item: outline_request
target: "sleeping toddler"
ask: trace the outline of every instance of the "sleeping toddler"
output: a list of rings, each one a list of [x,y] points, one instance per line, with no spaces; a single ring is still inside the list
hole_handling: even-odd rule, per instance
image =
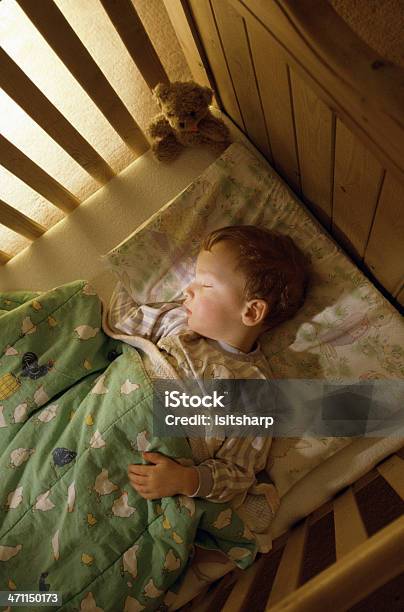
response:
[[[308,277],[308,261],[290,237],[271,230],[249,225],[223,227],[210,233],[203,241],[196,263],[194,280],[184,291],[185,301],[172,303],[135,304],[120,282],[111,301],[108,323],[114,332],[140,336],[155,344],[158,351],[142,351],[142,361],[151,378],[164,378],[161,361],[180,379],[268,379],[273,378],[269,364],[261,349],[259,339],[263,333],[293,316],[304,302]],[[204,498],[213,502],[231,502],[254,534],[265,533],[279,505],[279,499],[273,483],[257,481],[257,476],[266,468],[272,437],[260,437],[206,438],[188,438],[196,466],[185,466],[158,452],[145,452],[143,457],[153,465],[128,465],[129,482],[142,497],[149,500],[178,494]]]

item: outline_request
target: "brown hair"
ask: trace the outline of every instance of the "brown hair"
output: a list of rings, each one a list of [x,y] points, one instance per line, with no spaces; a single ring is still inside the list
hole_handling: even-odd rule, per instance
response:
[[[236,269],[241,271],[246,279],[244,291],[245,299],[260,298],[266,300],[269,306],[269,312],[265,320],[265,327],[269,329],[292,317],[304,303],[308,285],[310,260],[300,249],[290,237],[277,231],[250,225],[235,225],[221,228],[214,230],[203,239],[202,249],[210,251],[214,244],[227,240],[238,250],[238,259]]]

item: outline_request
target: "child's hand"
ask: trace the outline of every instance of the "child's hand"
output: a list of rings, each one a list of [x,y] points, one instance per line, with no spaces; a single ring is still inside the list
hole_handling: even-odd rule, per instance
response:
[[[199,481],[199,476],[197,470],[191,467],[183,466],[170,458],[158,452],[144,452],[143,455],[145,459],[155,464],[149,465],[129,464],[128,468],[128,475],[131,484],[134,488],[143,498],[152,500],[163,497],[172,496],[177,494],[192,495],[196,491]]]

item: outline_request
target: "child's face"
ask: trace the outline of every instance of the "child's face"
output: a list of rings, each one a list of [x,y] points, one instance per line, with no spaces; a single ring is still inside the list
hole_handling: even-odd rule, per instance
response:
[[[197,258],[194,281],[183,291],[186,297],[184,305],[188,313],[188,324],[189,328],[203,336],[217,340],[229,338],[242,325],[241,314],[246,302],[243,294],[245,279],[242,273],[235,270],[237,260],[235,252],[226,240],[215,244],[210,251],[201,250]]]

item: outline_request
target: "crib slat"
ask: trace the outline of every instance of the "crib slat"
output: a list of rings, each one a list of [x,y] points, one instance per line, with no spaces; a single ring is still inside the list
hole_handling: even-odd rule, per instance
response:
[[[334,147],[335,123],[334,115],[324,102],[306,84],[296,71],[290,70],[291,91],[295,119],[297,147],[301,177],[302,192],[305,199],[310,203],[310,207],[329,231],[332,218],[332,169],[329,161]]]
[[[237,581],[233,589],[221,611],[222,612],[236,612],[242,609],[242,606],[246,603],[249,591],[250,588],[266,561],[266,557],[262,557],[245,571]]]
[[[134,6],[130,0],[120,0],[120,3],[115,0],[100,0],[102,5],[118,33],[127,50],[150,88],[151,89],[160,82],[169,82],[169,78],[138,15]]]
[[[290,81],[289,68],[279,46],[269,32],[265,30],[257,20],[250,19],[246,21],[250,35],[251,50],[263,105],[263,110],[266,122],[274,162],[276,169],[287,181],[292,187],[296,193],[301,194],[300,176],[294,128],[294,120],[290,88]]]
[[[55,206],[66,212],[72,212],[80,203],[78,199],[42,169],[9,141],[0,134],[0,163],[12,173],[44,197]]]
[[[0,48],[0,85],[13,100],[56,142],[85,170],[103,185],[114,176],[114,172],[107,163],[58,110],[10,57]]]
[[[211,47],[215,45],[214,41],[210,40],[208,45],[205,44],[206,49],[204,50],[200,43],[201,29],[203,22],[198,17],[198,31],[194,24],[195,9],[200,9],[208,8],[209,0],[197,0],[197,3],[192,0],[163,0],[164,5],[175,31],[177,39],[181,47],[195,81],[201,85],[209,87],[213,87],[213,80],[209,74],[210,69],[209,64],[213,67],[210,56]],[[213,104],[217,106],[216,97],[214,93],[213,100]],[[221,85],[217,82],[215,86],[216,91]],[[209,57],[209,61],[206,60],[205,51]]]
[[[287,541],[274,581],[269,599],[267,605],[266,610],[271,609],[272,612],[272,607],[297,588],[302,565],[305,544],[308,528],[309,519],[305,519],[304,523],[293,529]]]
[[[143,154],[149,147],[148,142],[140,128],[88,51],[65,18],[63,14],[52,0],[42,0],[36,3],[29,0],[16,0],[19,5],[39,32],[87,93],[127,145],[139,155]]]
[[[346,492],[334,500],[334,515],[335,535],[336,555],[337,561],[367,539],[367,535],[355,498],[353,491],[350,487]]]
[[[0,265],[2,265],[8,262],[11,258],[8,254],[2,251],[0,251]]]
[[[19,211],[6,203],[0,199],[0,224],[1,224],[11,229],[17,233],[24,236],[32,241],[46,232],[46,228],[42,226]]]
[[[404,462],[398,455],[394,455],[376,467],[378,471],[381,475],[404,501]]]
[[[209,0],[188,0],[193,17],[197,24],[198,28],[198,35],[202,43],[208,60],[206,64],[210,66],[215,76],[216,84],[216,89],[219,94],[227,113],[240,128],[245,132],[245,127],[226,61],[223,51],[220,37]],[[170,14],[169,9],[173,4],[172,0],[164,0],[167,10]],[[181,33],[175,23],[176,34],[180,38]],[[181,3],[181,0],[175,0],[176,4]],[[170,15],[172,21],[174,22],[173,16]],[[186,55],[188,61],[188,55]]]
[[[345,126],[343,122],[337,119],[336,124],[335,155],[333,200],[333,227],[332,234],[341,246],[345,247],[346,251],[362,258],[364,253],[377,204],[384,173],[382,166],[356,136]]]
[[[240,108],[249,137],[253,143],[271,163],[272,155],[260,98],[255,75],[253,61],[251,56],[249,39],[244,20],[239,14],[229,3],[218,0],[211,0],[211,4],[219,30],[228,66]]]
[[[396,455],[402,459],[404,460],[404,446],[401,447],[401,448],[396,451],[395,455]]]
[[[218,600],[222,599],[223,592],[230,587],[236,582],[240,572],[237,570],[233,570],[222,577],[218,583],[213,588],[209,587],[190,602],[182,608],[179,609],[184,611],[189,610],[193,612],[209,612],[220,609],[223,612],[224,608],[222,606],[218,607]],[[236,609],[231,612],[237,612],[237,607]]]
[[[402,238],[404,230],[404,186],[390,172],[386,172],[374,220],[371,229],[363,261],[368,267],[387,291],[393,294],[400,288],[403,282],[403,269],[402,264],[404,257],[404,242]]]
[[[331,602],[333,612],[344,612],[358,602],[390,580],[401,574],[404,570],[404,556],[402,552],[404,544],[404,515],[388,525],[351,552],[303,585],[273,607],[265,609],[271,612],[313,612],[313,610],[325,610],[329,608]]]

